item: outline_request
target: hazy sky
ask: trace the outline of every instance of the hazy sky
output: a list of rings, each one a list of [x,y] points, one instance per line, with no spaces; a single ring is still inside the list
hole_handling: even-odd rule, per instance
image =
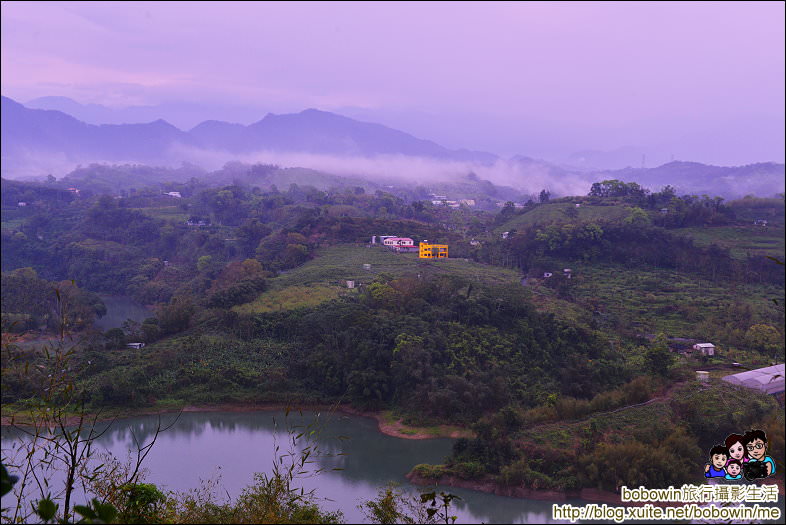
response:
[[[41,96],[58,95],[111,106],[148,105],[188,101],[206,104],[205,117],[216,118],[208,107],[238,103],[249,107],[248,124],[269,112],[284,113],[315,107],[384,123],[445,145],[553,158],[584,149],[610,150],[631,144],[658,155],[675,154],[676,158],[726,164],[784,160],[784,2],[480,3],[268,3],[22,2],[2,2],[2,93],[22,102]]]

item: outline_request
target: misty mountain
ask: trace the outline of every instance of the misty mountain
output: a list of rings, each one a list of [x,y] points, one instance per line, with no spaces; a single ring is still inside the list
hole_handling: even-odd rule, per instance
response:
[[[362,122],[327,112],[311,109],[295,114],[277,115],[269,114],[261,120],[248,126],[217,121],[202,122],[187,133],[162,120],[140,124],[87,124],[61,111],[30,109],[6,97],[2,97],[2,146],[5,159],[3,174],[12,177],[26,158],[39,155],[57,155],[73,162],[117,161],[177,164],[188,159],[183,149],[221,151],[237,154],[265,151],[300,152],[347,156],[372,157],[380,155],[396,155],[426,157],[444,160],[492,163],[496,158],[494,154],[462,150],[450,150],[431,141],[419,139],[406,133],[377,124]]]
[[[87,124],[60,111],[30,109],[6,97],[2,97],[1,116],[1,141],[4,160],[3,173],[13,174],[19,163],[32,156],[56,154],[74,162],[114,161],[157,162],[167,157],[172,145],[177,144],[197,146],[193,138],[165,121],[159,120],[145,124],[99,125]]]
[[[641,167],[643,162],[647,164],[647,158],[650,158],[649,165],[660,164],[650,153],[643,148],[631,146],[626,146],[609,151],[591,150],[576,151],[563,160],[564,164],[572,168],[591,171],[595,170],[622,169],[630,167]]]
[[[493,163],[497,156],[489,153],[460,150],[450,150],[431,141],[416,138],[406,133],[378,124],[362,122],[335,114],[314,109],[308,109],[299,113],[279,115],[269,114],[259,121],[248,126],[212,121],[200,124],[189,132],[206,148],[226,150],[235,153],[245,153],[263,149],[281,151],[295,151],[320,154],[329,154],[351,156],[401,155],[483,163]]]
[[[722,167],[693,162],[673,161],[654,168],[627,168],[619,170],[598,171],[592,174],[596,180],[617,179],[637,183],[654,191],[660,190],[665,185],[674,186],[679,194],[704,194],[729,198],[739,197],[749,194],[768,196],[784,191],[785,165],[771,162],[732,167]]]
[[[97,104],[82,104],[68,97],[56,96],[47,96],[30,100],[24,104],[27,108],[36,109],[55,110],[63,112],[89,124],[122,124],[145,123],[163,119],[182,130],[189,129],[206,120],[217,119],[248,124],[254,121],[254,115],[264,114],[263,110],[250,111],[247,106],[229,105],[218,102],[208,105],[189,102],[170,102],[154,105],[134,106],[115,108]]]
[[[538,172],[553,178],[571,177],[576,175],[578,170],[572,169],[554,164],[542,159],[537,159],[522,155],[515,155],[509,160],[513,163],[517,165],[527,172]]]
[[[4,177],[37,176],[52,173],[62,176],[79,164],[98,162],[140,163],[174,167],[184,162],[202,164],[200,155],[222,157],[223,162],[262,151],[304,153],[333,156],[342,167],[349,158],[427,158],[439,161],[460,161],[483,166],[483,178],[529,191],[537,190],[534,186],[550,188],[560,194],[572,194],[596,181],[614,178],[641,184],[656,191],[668,183],[680,192],[738,197],[746,194],[769,195],[784,191],[784,164],[762,163],[736,167],[722,167],[690,162],[672,162],[653,168],[634,168],[593,170],[562,166],[524,156],[514,156],[507,165],[514,171],[502,174],[494,162],[500,159],[493,154],[466,150],[451,150],[440,145],[382,125],[360,121],[332,113],[311,109],[294,114],[269,114],[257,122],[247,125],[211,120],[203,122],[188,131],[183,131],[163,120],[133,124],[88,124],[60,111],[28,108],[6,97],[2,97],[2,173]],[[620,148],[618,161],[641,156],[635,148]],[[330,166],[306,166],[330,173],[337,167],[335,162]],[[405,174],[412,172],[412,166],[402,165],[398,172]],[[432,168],[418,167],[426,177]],[[359,167],[356,174],[374,175]]]

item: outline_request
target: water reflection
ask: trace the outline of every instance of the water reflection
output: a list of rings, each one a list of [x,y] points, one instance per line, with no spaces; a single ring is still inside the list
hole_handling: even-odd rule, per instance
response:
[[[375,420],[338,414],[304,412],[302,416],[295,412],[286,417],[283,411],[259,411],[254,412],[207,412],[182,414],[173,427],[160,435],[144,466],[150,471],[146,479],[168,490],[183,491],[198,487],[201,480],[221,475],[221,488],[235,498],[252,481],[255,472],[270,472],[276,444],[285,452],[289,446],[287,427],[296,427],[296,432],[307,432],[298,442],[298,449],[311,444],[326,456],[317,454],[311,469],[328,469],[318,475],[300,480],[306,490],[313,488],[320,497],[328,499],[322,505],[328,510],[343,510],[347,522],[361,522],[364,516],[356,507],[361,501],[374,498],[378,490],[390,482],[398,482],[415,496],[420,489],[408,484],[405,475],[417,463],[440,463],[450,452],[452,439],[406,440],[379,434]],[[518,523],[551,521],[551,503],[502,497],[464,489],[440,487],[463,498],[454,504],[459,523]],[[165,426],[173,421],[175,414],[124,419],[114,422],[100,440],[100,445],[121,460],[134,448],[134,436],[141,446],[152,439],[159,424]],[[12,442],[25,438],[17,429],[3,427],[2,432],[3,453]],[[338,439],[343,435],[350,439]]]
[[[145,319],[154,315],[154,313],[143,305],[135,301],[131,297],[125,296],[120,296],[102,295],[101,297],[107,309],[107,313],[102,317],[95,320],[95,327],[104,331],[112,328],[121,327],[128,318],[141,323]]]

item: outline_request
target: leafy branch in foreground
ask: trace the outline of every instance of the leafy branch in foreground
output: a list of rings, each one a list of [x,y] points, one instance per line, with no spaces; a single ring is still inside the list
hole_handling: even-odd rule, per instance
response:
[[[96,465],[92,460],[97,442],[112,426],[114,419],[106,424],[100,424],[101,411],[91,415],[86,411],[85,392],[78,387],[76,381],[82,366],[77,358],[80,342],[72,342],[68,334],[70,308],[58,289],[54,289],[56,300],[54,315],[58,321],[59,336],[56,341],[44,344],[40,350],[40,362],[32,367],[27,362],[22,371],[39,387],[34,395],[26,401],[26,410],[20,419],[16,413],[10,417],[10,425],[22,435],[9,449],[3,449],[3,464],[19,473],[17,489],[12,489],[11,484],[2,486],[14,492],[16,503],[12,509],[3,508],[0,517],[4,521],[16,523],[29,521],[34,514],[45,522],[56,520],[62,523],[71,523],[79,513],[83,522],[112,522],[117,512],[113,504],[105,502],[122,487],[134,486],[138,478],[141,466],[161,432],[171,427],[177,419],[166,427],[162,427],[160,418],[152,439],[147,444],[140,444],[132,432],[137,454],[124,479],[115,485],[100,498],[95,498],[87,505],[73,505],[74,494],[80,485],[85,496],[96,480],[116,478],[114,469],[106,469],[106,462]],[[22,353],[11,351],[12,342],[3,342],[3,371],[17,358],[30,358]]]
[[[413,496],[400,489],[397,484],[392,483],[379,490],[376,499],[366,501],[357,506],[371,523],[388,524],[400,523],[405,524],[435,524],[443,522],[447,524],[455,523],[457,516],[450,514],[450,508],[453,501],[462,499],[450,493],[440,492],[438,496],[435,492],[425,492],[417,496]]]

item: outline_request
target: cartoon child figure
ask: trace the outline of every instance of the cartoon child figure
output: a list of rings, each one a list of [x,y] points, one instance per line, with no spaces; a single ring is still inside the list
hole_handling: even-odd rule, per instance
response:
[[[738,480],[742,479],[742,463],[736,459],[732,459],[727,463],[725,468],[727,472],[725,476],[725,480]]]
[[[766,477],[775,473],[775,462],[770,456],[766,455],[767,447],[767,440],[765,432],[759,429],[747,431],[743,437],[743,443],[750,459],[748,464],[756,462],[762,462],[765,466],[760,470],[767,475],[760,477]]]
[[[729,450],[723,445],[717,444],[710,450],[710,463],[705,466],[705,477],[709,478],[718,477],[726,477],[726,471],[724,470],[728,457],[729,459]]]
[[[729,458],[727,461],[727,466],[732,460],[736,460],[743,464],[749,461],[747,451],[743,443],[744,436],[739,434],[730,434],[726,439],[724,444],[729,449]]]

